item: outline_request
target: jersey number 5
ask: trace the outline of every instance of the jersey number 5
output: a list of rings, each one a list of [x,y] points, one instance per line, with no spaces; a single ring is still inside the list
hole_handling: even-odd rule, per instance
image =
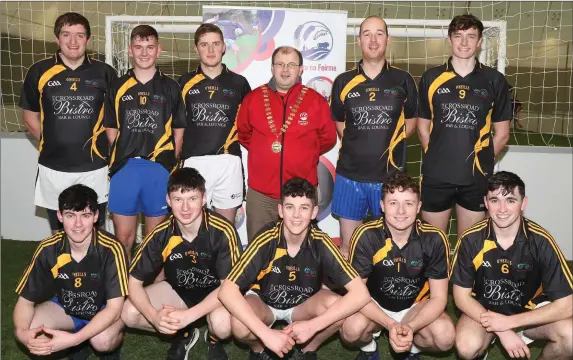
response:
[[[502,273],[507,274],[509,273],[509,268],[508,264],[505,264],[505,263],[501,265],[501,269]]]
[[[292,281],[296,280],[296,276],[295,271],[290,271],[289,274],[289,281]]]

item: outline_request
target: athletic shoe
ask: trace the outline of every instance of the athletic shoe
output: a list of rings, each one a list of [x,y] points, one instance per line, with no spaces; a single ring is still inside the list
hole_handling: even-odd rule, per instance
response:
[[[378,345],[376,341],[376,350],[369,352],[361,350],[359,352],[355,360],[380,360],[380,354],[378,350]]]
[[[315,351],[311,351],[303,352],[299,349],[295,348],[292,355],[289,360],[318,360],[318,355]]]
[[[262,352],[258,353],[256,353],[251,350],[249,350],[249,353],[248,360],[273,360],[273,359],[264,349]]]
[[[214,338],[215,337],[210,336],[209,331],[207,330],[204,337],[208,348],[207,360],[228,360],[228,357],[222,343]]]
[[[198,340],[200,336],[200,331],[195,328],[190,329],[183,329],[178,332],[174,337],[167,355],[166,360],[188,360],[188,355],[191,348],[195,345]]]
[[[68,360],[87,360],[92,353],[91,347],[90,346],[88,342],[81,344],[73,348],[71,353],[68,357]]]

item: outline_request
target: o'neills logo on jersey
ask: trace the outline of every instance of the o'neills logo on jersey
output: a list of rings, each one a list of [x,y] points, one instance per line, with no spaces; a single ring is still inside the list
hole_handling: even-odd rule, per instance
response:
[[[299,114],[299,118],[298,123],[299,125],[304,126],[308,125],[308,114],[305,112],[303,112]]]

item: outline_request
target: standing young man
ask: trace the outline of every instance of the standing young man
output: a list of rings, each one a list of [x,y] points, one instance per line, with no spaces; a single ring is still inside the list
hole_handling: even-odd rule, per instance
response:
[[[237,126],[239,141],[248,151],[248,185],[246,209],[248,241],[251,241],[256,233],[266,224],[278,219],[278,206],[281,202],[281,189],[286,180],[295,177],[305,178],[314,186],[318,186],[318,176],[317,171],[319,156],[332,148],[336,142],[335,127],[331,119],[328,103],[318,92],[301,84],[300,79],[303,71],[302,64],[303,58],[301,53],[294,48],[284,46],[276,49],[272,55],[272,71],[273,77],[270,83],[261,86],[251,92],[245,97],[237,116]]]
[[[66,189],[59,195],[57,217],[63,224],[63,230],[42,241],[25,271],[16,290],[19,296],[13,314],[14,326],[17,339],[35,355],[47,355],[71,348],[89,340],[94,349],[100,352],[113,352],[121,344],[123,323],[119,320],[125,297],[128,293],[126,252],[122,244],[110,234],[95,227],[99,216],[96,192],[87,186],[76,184]],[[91,351],[81,351],[69,358],[79,360],[88,358]],[[119,359],[119,351],[107,355],[104,359]]]
[[[384,183],[381,207],[384,212],[383,217],[360,226],[353,235],[350,247],[350,261],[368,287],[372,301],[359,312],[345,320],[341,331],[343,339],[347,342],[363,345],[356,359],[380,359],[377,347],[377,341],[373,339],[373,334],[384,328],[388,330],[390,343],[395,352],[410,352],[408,359],[418,358],[419,351],[431,351],[436,352],[447,351],[453,346],[455,335],[453,322],[445,312],[448,299],[449,242],[442,231],[431,225],[416,219],[421,206],[418,182],[402,173],[397,173]]]
[[[207,206],[227,218],[230,222],[234,223],[237,210],[243,203],[244,181],[240,146],[238,141],[237,128],[235,121],[237,112],[244,97],[251,89],[245,77],[228,70],[222,63],[222,57],[226,50],[221,30],[213,24],[201,24],[194,35],[195,49],[199,55],[200,64],[196,71],[183,75],[179,81],[187,112],[187,126],[184,136],[181,157],[185,161],[184,166],[196,168],[206,180],[207,196]]]
[[[228,274],[240,256],[241,248],[236,231],[232,224],[219,214],[203,208],[206,202],[205,189],[205,179],[193,168],[176,169],[169,179],[167,201],[172,210],[173,215],[154,229],[146,238],[137,252],[130,267],[129,286],[131,294],[123,309],[122,318],[128,327],[169,334],[175,334],[167,359],[172,360],[187,360],[189,351],[199,338],[199,329],[188,327],[198,320],[206,316],[208,327],[205,337],[208,345],[208,360],[226,360],[227,356],[220,340],[228,338],[231,332],[230,315],[221,305],[216,296],[221,282]],[[142,283],[153,280],[162,267],[165,272],[165,280],[157,282],[144,288]]]
[[[54,32],[59,49],[53,57],[38,62],[31,66],[26,76],[19,105],[23,110],[24,123],[29,132],[39,143],[38,171],[35,190],[35,205],[46,208],[51,229],[54,233],[63,227],[57,216],[59,194],[71,185],[80,183],[93,188],[98,196],[99,226],[104,224],[109,189],[107,164],[108,144],[103,133],[103,107],[105,94],[111,83],[117,78],[115,70],[109,65],[89,58],[86,54],[86,48],[91,36],[90,25],[85,17],[77,13],[69,12],[58,17],[54,26]]]
[[[129,257],[136,236],[137,216],[141,211],[145,216],[145,228],[147,234],[164,219],[168,211],[166,200],[167,181],[170,173],[176,164],[176,159],[181,148],[184,129],[186,125],[185,110],[180,87],[176,81],[163,74],[156,66],[157,59],[161,52],[157,31],[149,25],[139,25],[132,30],[129,52],[134,61],[134,67],[114,83],[108,93],[104,120],[108,139],[112,145],[110,164],[110,196],[109,209],[113,214],[115,233],[119,240],[125,244]]]
[[[286,182],[282,190],[282,198],[277,210],[282,219],[271,223],[261,229],[221,287],[218,297],[233,317],[231,321],[232,333],[236,339],[247,344],[250,348],[249,360],[270,359],[269,354],[264,351],[265,346],[282,358],[290,351],[295,342],[303,345],[302,352],[297,350],[293,359],[307,360],[318,359],[317,348],[340,328],[342,320],[356,312],[368,302],[368,291],[351,266],[343,257],[330,238],[311,223],[318,213],[316,188],[309,181],[299,178],[295,178]],[[322,279],[327,279],[336,286],[348,290],[343,297],[322,288]],[[282,331],[269,328],[279,319],[290,324]]]
[[[486,356],[489,345],[497,337],[511,358],[530,358],[528,344],[535,340],[547,341],[538,360],[571,359],[573,355],[573,277],[566,261],[553,237],[541,226],[522,216],[527,204],[525,185],[521,179],[513,173],[503,171],[495,174],[489,179],[485,203],[490,217],[474,225],[461,236],[456,247],[451,275],[455,303],[462,313],[456,328],[456,348],[461,359],[473,359]]]
[[[473,15],[458,15],[451,21],[448,31],[448,38],[452,48],[452,57],[444,64],[426,71],[420,80],[418,133],[424,150],[422,165],[422,215],[423,219],[446,232],[452,206],[456,203],[457,234],[460,234],[472,225],[485,218],[485,206],[483,201],[487,186],[487,178],[492,175],[496,157],[508,141],[512,114],[509,86],[503,74],[480,63],[475,57],[482,43],[483,23]],[[491,135],[493,125],[494,135]]]
[[[382,183],[396,172],[405,170],[406,162],[406,138],[416,129],[417,99],[417,89],[412,76],[406,71],[391,66],[385,57],[386,47],[390,40],[387,26],[384,20],[377,16],[370,16],[361,23],[358,41],[362,51],[363,58],[355,68],[340,75],[335,79],[332,91],[331,104],[332,117],[336,122],[336,128],[342,143],[336,168],[336,177],[333,195],[332,213],[339,218],[341,241],[341,250],[344,256],[348,257],[350,239],[355,229],[360,225],[369,212],[374,217],[381,217],[380,203]]]

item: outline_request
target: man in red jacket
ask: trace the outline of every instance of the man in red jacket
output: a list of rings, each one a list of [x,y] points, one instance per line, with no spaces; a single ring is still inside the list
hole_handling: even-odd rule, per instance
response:
[[[248,151],[248,187],[246,208],[247,216],[247,230],[249,242],[262,226],[277,219],[282,185],[288,180],[295,177],[301,177],[318,186],[317,168],[319,156],[332,148],[336,142],[336,132],[327,101],[316,91],[300,84],[303,59],[301,53],[293,47],[281,46],[274,51],[272,57],[272,71],[273,77],[270,83],[260,86],[245,97],[237,115],[237,126],[239,141]]]

